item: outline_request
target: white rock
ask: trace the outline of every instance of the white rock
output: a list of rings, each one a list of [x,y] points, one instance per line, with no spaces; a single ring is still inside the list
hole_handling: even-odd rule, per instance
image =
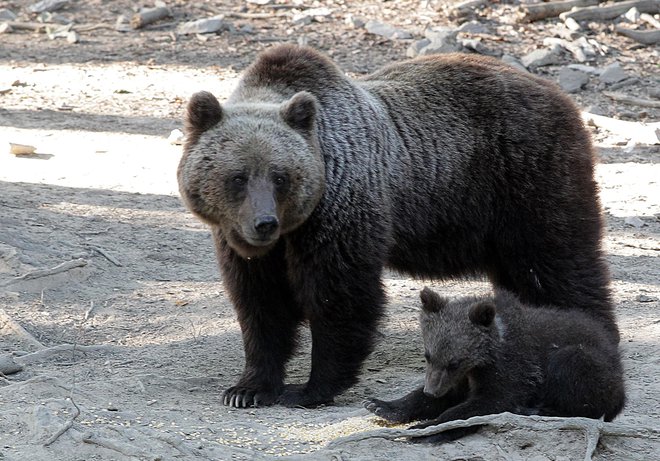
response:
[[[407,57],[413,58],[419,55],[422,49],[429,45],[432,42],[428,39],[422,39],[414,42],[409,47],[406,52]]]
[[[223,16],[217,16],[215,17],[191,21],[181,24],[177,29],[177,33],[181,35],[211,33],[230,29],[230,24],[223,20]]]
[[[569,93],[573,93],[579,91],[582,87],[588,83],[589,79],[588,74],[578,70],[567,68],[563,68],[560,70],[558,83],[563,90]]]
[[[529,69],[533,69],[542,66],[557,64],[560,62],[559,56],[555,48],[551,49],[545,48],[543,49],[538,49],[522,57],[521,61],[524,66]]]
[[[632,217],[626,217],[624,221],[625,224],[636,228],[641,228],[647,225],[646,224],[646,223],[638,217],[634,216],[630,216]]]
[[[632,23],[636,23],[639,21],[640,17],[640,11],[635,7],[634,7],[630,9],[624,14],[624,16],[628,21]]]
[[[600,81],[607,84],[617,83],[629,77],[627,73],[621,68],[620,63],[616,62],[604,68],[603,71],[599,77]]]
[[[412,38],[412,34],[404,30],[395,28],[395,27],[376,21],[368,21],[365,26],[366,30],[370,33],[384,37],[391,40],[402,39],[407,39]]]

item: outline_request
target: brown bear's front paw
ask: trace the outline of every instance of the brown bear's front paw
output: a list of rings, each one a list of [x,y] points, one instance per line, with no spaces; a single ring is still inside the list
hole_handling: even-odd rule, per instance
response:
[[[334,398],[320,395],[318,392],[310,391],[306,385],[286,385],[284,391],[279,397],[278,402],[282,405],[288,407],[296,407],[313,408],[325,404],[332,404]]]
[[[243,408],[263,406],[269,406],[275,403],[279,394],[277,391],[258,389],[252,387],[237,385],[226,390],[223,395],[223,405],[239,408]]]
[[[396,408],[392,403],[373,398],[364,401],[363,404],[367,410],[391,423],[403,423],[408,421],[411,419],[401,411],[401,409]]]

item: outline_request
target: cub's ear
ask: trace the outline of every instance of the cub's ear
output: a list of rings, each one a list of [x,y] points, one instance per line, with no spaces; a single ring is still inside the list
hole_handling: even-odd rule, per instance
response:
[[[484,301],[473,305],[470,309],[469,314],[469,318],[474,324],[485,327],[490,326],[494,319],[496,312],[494,304],[490,302]]]
[[[201,91],[193,95],[188,104],[187,109],[187,113],[185,119],[185,125],[186,129],[189,133],[194,131],[201,132],[205,131],[214,126],[222,119],[223,115],[222,109],[220,104],[213,94],[205,91]]]
[[[426,286],[420,293],[420,297],[422,304],[423,310],[430,313],[439,311],[447,305],[449,301],[448,299],[439,295]]]
[[[318,104],[316,97],[307,91],[302,91],[297,93],[290,99],[282,104],[280,111],[280,115],[287,124],[293,128],[305,131],[311,131],[314,125]]]

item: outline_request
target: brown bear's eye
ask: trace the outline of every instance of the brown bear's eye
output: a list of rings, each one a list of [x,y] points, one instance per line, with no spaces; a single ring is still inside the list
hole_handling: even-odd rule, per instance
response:
[[[447,368],[448,371],[453,371],[457,370],[460,366],[460,361],[456,360],[453,360],[448,363],[446,368]]]
[[[243,186],[247,183],[247,179],[245,175],[239,174],[233,176],[231,180],[234,185],[237,186]]]
[[[273,180],[274,184],[278,187],[281,187],[286,185],[289,179],[285,176],[287,175],[280,174],[276,174],[273,176]]]

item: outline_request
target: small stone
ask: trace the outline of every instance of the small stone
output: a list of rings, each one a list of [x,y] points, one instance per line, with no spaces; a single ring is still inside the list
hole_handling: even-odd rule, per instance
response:
[[[424,34],[426,38],[433,42],[454,43],[458,32],[454,29],[445,27],[433,27],[425,30]]]
[[[13,358],[10,354],[0,355],[0,374],[4,375],[8,375],[13,374],[19,372],[23,370],[22,366],[14,362]]]
[[[27,8],[31,13],[39,13],[46,12],[55,11],[62,8],[68,4],[70,0],[43,0],[37,3]]]
[[[457,29],[456,27],[455,32],[459,33],[478,34],[487,34],[490,32],[487,26],[477,21],[471,21],[461,24]]]
[[[640,11],[635,7],[634,7],[630,9],[624,14],[624,16],[628,21],[632,23],[636,23],[639,21],[640,17]]]
[[[636,296],[635,300],[642,303],[653,302],[657,301],[658,299],[654,297],[645,295],[644,294],[640,294]]]
[[[573,93],[579,91],[583,86],[587,84],[589,80],[589,76],[585,73],[578,70],[567,68],[562,68],[559,74],[559,78],[558,82],[561,88],[565,91],[569,93]]]
[[[580,24],[574,19],[569,17],[564,21],[564,25],[570,30],[574,32],[578,32],[581,28]]]
[[[4,9],[0,9],[0,20],[7,21],[14,21],[17,17],[17,15],[10,10],[8,9],[2,8]]]
[[[414,42],[409,47],[406,52],[407,57],[413,58],[419,55],[422,49],[429,45],[432,42],[428,39],[422,39]]]
[[[357,29],[361,28],[365,26],[365,22],[362,18],[356,17],[351,14],[350,14],[346,17],[345,22],[346,24],[351,26]]]
[[[501,57],[502,61],[507,64],[522,71],[528,72],[527,68],[515,57],[511,55],[506,54]]]
[[[551,49],[545,48],[536,50],[522,57],[521,61],[524,66],[529,69],[534,69],[538,67],[556,64],[560,62],[559,56],[555,48]]]
[[[177,29],[177,33],[181,35],[212,33],[225,30],[231,30],[231,25],[227,22],[223,20],[223,16],[217,16],[211,18],[192,21],[181,24]]]
[[[412,34],[404,30],[395,28],[395,27],[376,21],[368,21],[365,26],[366,30],[370,33],[384,37],[391,40],[402,39],[407,39],[412,38]]]
[[[608,84],[616,83],[628,78],[627,73],[623,70],[618,62],[616,62],[604,68],[599,78],[601,82]]]
[[[78,43],[80,38],[77,32],[73,31],[69,31],[66,35],[66,39],[68,43],[73,44]]]
[[[0,34],[7,33],[9,33],[13,31],[13,28],[11,27],[9,23],[3,23],[1,24],[0,25]]]
[[[636,228],[641,228],[647,225],[645,222],[638,217],[634,216],[630,217],[626,217],[624,221],[625,224]]]
[[[572,69],[584,72],[591,75],[601,75],[603,72],[603,70],[592,66],[580,64],[570,64],[566,67]]]
[[[173,129],[168,137],[168,142],[171,144],[176,145],[182,145],[185,137],[184,133],[180,130],[178,129],[174,129],[174,131]]]

